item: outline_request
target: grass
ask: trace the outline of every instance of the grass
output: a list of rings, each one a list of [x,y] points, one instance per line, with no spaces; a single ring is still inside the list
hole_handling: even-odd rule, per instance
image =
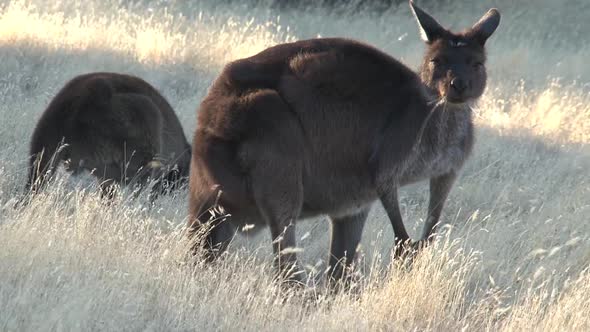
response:
[[[590,72],[587,62],[590,7],[583,1],[538,1],[533,4],[516,4],[507,0],[468,2],[426,8],[444,23],[456,28],[470,26],[488,7],[497,6],[504,16],[500,28],[489,42],[489,86],[476,111],[477,137],[476,149],[452,193],[443,217],[448,224],[435,244],[423,252],[410,268],[389,260],[393,233],[381,206],[375,204],[363,235],[359,272],[362,276],[354,292],[328,296],[320,284],[301,293],[288,292],[272,280],[269,232],[237,238],[224,259],[212,265],[187,261],[184,228],[187,211],[186,192],[159,200],[153,208],[142,199],[119,198],[109,206],[99,199],[96,191],[65,177],[25,207],[13,207],[24,186],[28,144],[35,122],[53,95],[74,75],[99,69],[137,74],[152,83],[170,100],[190,138],[196,124],[196,107],[224,63],[278,43],[316,36],[346,36],[368,41],[416,68],[423,48],[406,5],[381,13],[362,12],[349,16],[315,8],[279,13],[268,7],[177,1],[92,1],[62,0],[49,5],[42,1],[3,1],[0,6],[0,210],[0,331],[48,330],[421,330],[584,331],[590,329]],[[298,226],[302,261],[309,272],[322,273],[327,256],[329,224],[321,217]],[[411,233],[417,235],[426,212],[427,188],[423,183],[405,188],[401,193],[402,214]]]

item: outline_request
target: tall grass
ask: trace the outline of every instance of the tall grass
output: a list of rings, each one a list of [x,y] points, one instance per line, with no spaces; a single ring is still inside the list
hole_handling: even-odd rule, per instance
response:
[[[473,23],[488,7],[497,6],[504,16],[501,26],[489,43],[489,88],[475,111],[478,130],[475,151],[453,191],[442,217],[448,223],[439,239],[409,266],[390,261],[393,232],[380,205],[375,205],[364,232],[358,268],[361,277],[352,292],[328,296],[321,283],[311,279],[304,292],[291,292],[271,280],[270,236],[266,233],[238,237],[223,260],[209,265],[187,259],[184,232],[187,211],[186,192],[160,199],[151,207],[144,198],[130,199],[120,196],[110,204],[101,201],[95,191],[64,176],[27,206],[14,206],[23,189],[29,137],[44,107],[69,78],[81,73],[102,70],[137,74],[158,87],[175,108],[188,136],[192,138],[199,101],[226,61],[253,54],[276,43],[317,36],[344,36],[367,40],[414,67],[419,63],[423,47],[407,7],[401,6],[383,13],[363,12],[348,16],[346,8],[336,11],[314,8],[278,12],[262,5],[175,1],[31,1],[3,1],[0,6],[0,276],[0,330],[395,330],[507,330],[585,331],[590,329],[590,70],[587,64],[590,7],[583,0],[516,3],[507,0],[442,3],[429,10],[445,24],[459,29]],[[320,274],[326,266],[329,225],[322,217],[298,225],[302,262],[311,276]],[[417,234],[427,210],[427,187],[421,183],[401,191],[402,215],[412,234]]]

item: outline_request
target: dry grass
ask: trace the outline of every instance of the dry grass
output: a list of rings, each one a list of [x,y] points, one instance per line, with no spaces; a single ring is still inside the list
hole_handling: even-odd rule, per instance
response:
[[[367,13],[341,17],[316,9],[278,14],[267,8],[164,1],[132,5],[127,1],[89,2],[64,0],[48,5],[41,1],[5,1],[0,12],[0,117],[0,331],[49,330],[421,330],[590,331],[590,68],[587,64],[590,7],[583,1],[542,1],[519,6],[508,0],[471,2],[430,10],[442,21],[456,27],[471,23],[489,6],[498,6],[504,14],[501,27],[490,41],[490,85],[477,110],[478,138],[475,152],[451,196],[443,217],[449,223],[440,239],[417,258],[411,268],[390,263],[392,231],[380,206],[375,206],[364,233],[359,271],[363,276],[353,293],[329,296],[312,281],[304,294],[289,292],[270,280],[270,247],[268,234],[238,238],[225,259],[211,266],[187,261],[183,228],[186,218],[186,193],[162,199],[149,208],[142,197],[132,200],[121,197],[109,206],[99,200],[95,191],[65,178],[25,207],[12,207],[24,184],[27,144],[36,119],[59,88],[73,75],[94,70],[122,71],[142,76],[160,89],[176,109],[189,137],[195,127],[195,108],[224,62],[253,53],[279,42],[316,36],[347,36],[367,40],[415,67],[422,47],[406,7],[375,16]],[[325,269],[329,224],[320,218],[300,224],[302,260],[310,272]],[[401,203],[407,226],[416,235],[426,211],[426,187],[422,184],[403,189]]]

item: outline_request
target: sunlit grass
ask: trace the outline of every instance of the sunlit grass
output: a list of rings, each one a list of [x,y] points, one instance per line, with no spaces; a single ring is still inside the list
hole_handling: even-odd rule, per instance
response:
[[[196,20],[188,21],[184,18],[160,12],[146,11],[144,16],[125,10],[103,13],[91,11],[89,15],[80,9],[70,13],[58,12],[45,13],[42,4],[35,5],[25,1],[12,1],[4,8],[0,22],[0,44],[23,43],[45,48],[49,50],[66,50],[77,51],[91,49],[103,49],[130,56],[142,63],[164,64],[169,63],[189,63],[196,66],[211,65],[218,67],[229,61],[254,54],[271,45],[292,39],[287,28],[282,28],[275,20],[258,24],[252,19],[247,19],[231,16],[218,20],[200,12]]]

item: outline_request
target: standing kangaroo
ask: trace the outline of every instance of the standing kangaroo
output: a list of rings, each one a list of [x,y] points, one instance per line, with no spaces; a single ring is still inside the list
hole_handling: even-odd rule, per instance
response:
[[[472,28],[456,34],[445,29],[433,18],[410,1],[410,6],[418,23],[427,48],[419,75],[388,55],[372,47],[355,41],[335,38],[306,40],[275,46],[249,58],[239,60],[227,65],[200,106],[198,126],[194,138],[190,180],[190,210],[189,231],[190,235],[209,229],[204,243],[210,259],[225,248],[239,225],[269,225],[280,274],[287,272],[296,264],[295,250],[284,250],[296,246],[295,223],[298,219],[326,214],[331,218],[332,231],[329,264],[332,268],[331,278],[341,279],[354,258],[368,212],[373,201],[381,200],[395,232],[396,254],[401,254],[400,247],[410,240],[403,223],[398,201],[398,187],[426,179],[430,179],[430,200],[422,240],[427,239],[434,231],[449,192],[473,145],[473,126],[470,104],[482,95],[486,86],[485,43],[499,25],[500,15],[496,9],[489,10]],[[226,219],[216,218],[211,206],[217,203],[231,215]]]
[[[64,86],[54,98],[42,115],[33,133],[30,148],[30,169],[26,188],[36,192],[59,163],[64,161],[67,170],[75,173],[85,170],[91,171],[98,179],[103,192],[115,183],[124,184],[145,184],[149,176],[159,179],[153,189],[155,194],[159,193],[169,186],[177,185],[182,178],[188,178],[190,159],[190,148],[178,119],[166,99],[151,85],[138,77],[114,73],[91,73],[75,77]]]

